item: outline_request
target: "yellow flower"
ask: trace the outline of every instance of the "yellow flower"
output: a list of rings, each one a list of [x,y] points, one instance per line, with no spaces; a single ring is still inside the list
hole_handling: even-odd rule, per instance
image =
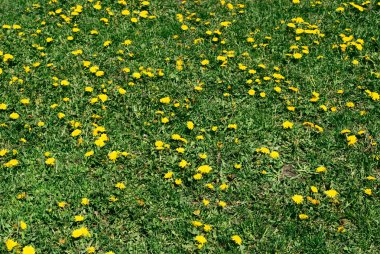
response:
[[[3,103],[1,103],[0,106],[0,110],[6,110],[7,109],[7,105]]]
[[[35,254],[35,249],[31,246],[25,246],[22,251],[22,254]]]
[[[212,230],[212,226],[208,224],[205,224],[203,228],[204,231],[207,232],[211,231]]]
[[[121,182],[119,182],[115,184],[115,187],[121,190],[126,188],[125,184]]]
[[[223,201],[219,201],[218,204],[219,206],[223,208],[226,207],[227,203]]]
[[[299,218],[302,220],[305,220],[309,218],[309,216],[305,214],[299,214]]]
[[[199,180],[202,179],[203,175],[200,173],[196,173],[198,174],[193,175],[193,177],[195,180]]]
[[[122,10],[121,14],[125,16],[126,16],[130,15],[130,11],[126,9]]]
[[[8,62],[9,60],[13,60],[14,58],[14,56],[10,54],[4,54],[3,56],[3,60],[4,62]]]
[[[60,203],[59,201],[57,205],[61,208],[63,208],[68,204],[66,202],[62,201]]]
[[[198,155],[200,157],[198,158],[205,159],[207,158],[207,155],[208,154],[202,153]]]
[[[343,233],[347,230],[343,227],[345,226],[339,226],[337,230],[337,232],[342,233]]]
[[[91,65],[91,61],[87,61],[85,59],[83,62],[83,66],[87,68]]]
[[[221,190],[226,190],[228,187],[228,185],[224,183],[220,185],[219,188]]]
[[[11,239],[7,239],[9,240],[6,240],[5,245],[6,243],[6,247],[9,252],[13,250],[13,248],[17,246],[18,244],[18,242]]]
[[[80,135],[81,134],[81,130],[77,129],[75,129],[71,134],[72,137],[75,137]]]
[[[200,244],[204,244],[208,241],[207,240],[204,236],[200,235],[199,235],[194,238],[195,240],[196,241]]]
[[[370,196],[371,194],[372,196],[372,190],[368,188],[366,189],[364,189],[364,193]]]
[[[199,221],[192,221],[192,225],[195,227],[199,227],[203,225],[203,223]]]
[[[237,124],[229,124],[227,128],[230,129],[235,129],[236,131],[237,127]]]
[[[88,198],[82,198],[81,203],[83,205],[89,205],[90,202]]]
[[[231,238],[233,242],[234,241],[237,245],[241,245],[242,244],[242,240],[241,237],[237,235],[233,235]]]
[[[95,247],[91,246],[87,248],[87,252],[88,254],[95,253],[96,250]]]
[[[294,53],[293,56],[294,59],[298,59],[302,58],[302,54],[300,53]]]
[[[112,161],[115,162],[118,157],[119,153],[120,152],[114,151],[113,151],[108,154],[108,158]]]
[[[317,187],[313,186],[310,187],[310,188],[313,193],[318,193],[318,191]]]
[[[355,135],[351,135],[347,137],[347,139],[348,145],[352,145],[356,143],[357,141],[357,139]]]
[[[339,194],[336,190],[332,189],[330,190],[328,190],[324,192],[326,196],[331,197],[329,198],[334,198]]]
[[[67,86],[71,83],[67,80],[62,80],[61,83],[62,86]]]
[[[202,60],[201,63],[202,66],[205,66],[209,64],[209,60],[205,59],[206,60]]]
[[[18,119],[18,118],[21,116],[17,113],[14,112],[10,114],[9,117],[14,120]]]
[[[93,150],[86,152],[84,156],[86,157],[90,157],[91,156],[95,153],[94,152]]]
[[[0,150],[0,157],[5,156],[9,151],[7,149],[4,149]]]
[[[272,151],[269,156],[274,159],[275,159],[279,158],[280,154],[276,151]]]
[[[120,87],[119,89],[118,87],[118,92],[123,95],[126,94],[126,90]]]
[[[109,41],[105,41],[103,44],[104,47],[106,47],[112,44],[112,41],[108,40]]]
[[[136,79],[140,79],[141,78],[141,74],[138,72],[134,72],[132,75],[132,77]]]
[[[97,3],[93,6],[94,9],[99,10],[103,7],[99,4],[101,3],[99,2]]]
[[[188,121],[187,123],[187,127],[189,130],[193,130],[194,127],[194,123],[192,121]]]
[[[214,185],[211,183],[209,183],[205,185],[208,189],[213,190],[214,189]]]
[[[188,166],[188,162],[185,160],[181,160],[179,163],[179,167],[184,168],[187,166]]]
[[[51,158],[48,158],[45,160],[45,164],[48,165],[53,166],[51,165],[55,165],[55,160],[56,162],[55,158],[50,157]]]
[[[27,229],[27,225],[24,221],[20,221],[20,228],[23,230]]]
[[[165,104],[169,104],[171,100],[170,97],[163,97],[165,98],[161,98],[160,101],[161,103]]]
[[[175,182],[176,185],[181,185],[182,184],[182,180],[180,179],[176,179]]]
[[[6,163],[3,164],[5,167],[10,168],[14,167],[18,165],[19,165],[19,161],[16,159],[12,159]]]
[[[104,102],[108,100],[108,96],[105,94],[99,94],[98,97],[102,102]]]
[[[22,99],[21,98],[20,102],[25,105],[29,104],[30,103],[30,99],[26,98]]]
[[[173,177],[173,173],[174,172],[170,171],[166,173],[165,172],[164,178],[167,179],[171,179]]]
[[[285,123],[284,121],[282,125],[284,129],[286,129],[291,128],[289,129],[293,128],[293,123],[289,121],[285,121]]]
[[[97,66],[91,66],[93,67],[89,67],[91,68],[89,69],[91,73],[96,73],[99,69],[99,67]]]
[[[181,147],[177,148],[176,147],[176,151],[179,153],[184,153],[185,152],[185,148]]]
[[[248,91],[248,94],[252,96],[255,95],[255,90],[251,89]]]
[[[83,54],[83,50],[80,49],[70,52],[74,55],[79,55]]]
[[[132,44],[132,40],[125,40],[122,44],[126,46],[131,45]]]
[[[84,216],[80,215],[78,215],[74,217],[75,222],[80,222],[84,220]]]
[[[110,202],[114,202],[119,201],[117,200],[119,199],[114,196],[110,196],[109,199]]]
[[[203,199],[202,202],[205,206],[208,206],[210,202],[209,200],[205,199]]]
[[[293,196],[292,199],[296,204],[301,204],[302,203],[304,199],[303,196],[299,195],[298,195],[297,194]]]
[[[270,150],[268,148],[264,147],[256,149],[256,152],[260,152],[266,154],[270,154]]]
[[[104,75],[104,71],[98,71],[94,74],[98,77],[100,77]]]
[[[322,166],[320,166],[316,168],[316,172],[319,173],[325,172],[327,170],[326,167]]]
[[[210,173],[212,169],[211,166],[207,165],[203,165],[199,167],[198,167],[197,171],[203,174],[205,174]]]
[[[96,146],[101,147],[105,146],[105,143],[103,139],[99,138],[100,139],[95,140],[95,142],[94,142]]]
[[[72,237],[74,238],[85,237],[89,237],[91,236],[90,233],[86,227],[82,227],[78,229],[75,229],[72,233]]]

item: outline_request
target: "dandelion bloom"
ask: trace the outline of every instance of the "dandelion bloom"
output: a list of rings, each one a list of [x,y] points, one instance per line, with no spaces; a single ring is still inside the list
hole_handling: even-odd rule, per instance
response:
[[[234,242],[238,245],[241,245],[242,244],[242,240],[240,236],[236,235],[233,235],[231,238],[233,242]]]
[[[330,197],[331,198],[335,198],[339,193],[335,190],[333,189],[329,189],[331,190],[328,190],[324,192],[326,196]]]
[[[301,204],[302,203],[304,198],[302,197],[304,196],[300,195],[297,194],[293,196],[292,199],[296,204]]]

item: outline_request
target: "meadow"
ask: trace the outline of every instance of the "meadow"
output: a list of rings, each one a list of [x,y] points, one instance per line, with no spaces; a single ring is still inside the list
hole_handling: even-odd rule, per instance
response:
[[[40,254],[77,253],[121,254],[133,253],[380,253],[380,148],[380,1],[276,0],[76,0],[0,0],[0,253]]]

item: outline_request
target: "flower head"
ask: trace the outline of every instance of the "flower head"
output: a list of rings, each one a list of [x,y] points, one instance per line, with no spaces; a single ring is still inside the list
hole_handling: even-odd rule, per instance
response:
[[[304,198],[303,197],[302,195],[297,195],[297,194],[293,196],[292,199],[296,204],[301,204],[302,203]]]
[[[242,244],[242,240],[240,236],[238,235],[233,235],[231,238],[233,242],[234,242],[238,245],[241,245]]]

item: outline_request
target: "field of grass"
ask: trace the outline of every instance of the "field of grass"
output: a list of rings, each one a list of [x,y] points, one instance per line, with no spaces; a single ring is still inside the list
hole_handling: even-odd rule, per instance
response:
[[[276,0],[106,0],[102,1],[90,0],[1,0],[0,8],[0,253],[44,254],[49,253],[99,253],[103,254],[154,253],[380,253],[380,95],[380,1]]]

